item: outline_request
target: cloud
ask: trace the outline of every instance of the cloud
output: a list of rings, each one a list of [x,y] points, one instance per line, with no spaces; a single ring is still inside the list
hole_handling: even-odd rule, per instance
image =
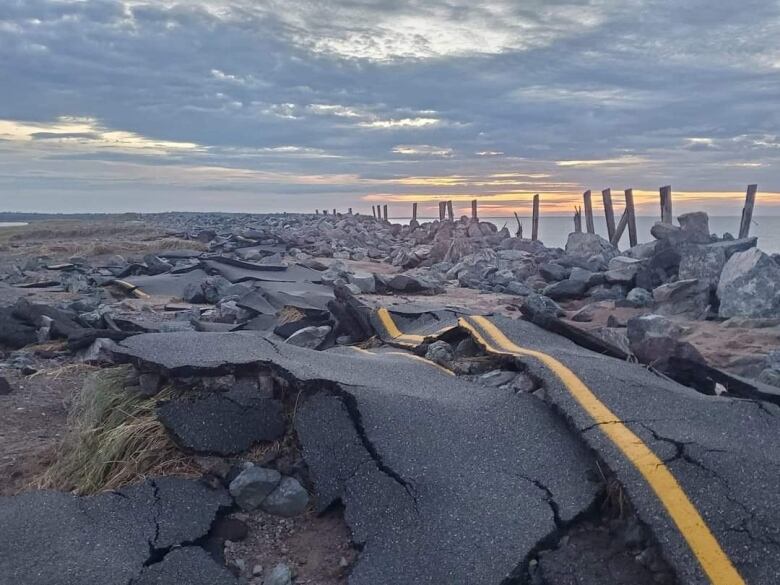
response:
[[[398,145],[393,147],[392,152],[398,154],[412,156],[420,156],[447,157],[453,156],[454,152],[452,148],[432,146],[433,145]]]
[[[737,208],[745,184],[759,182],[758,213],[770,208],[762,191],[780,183],[780,120],[776,104],[780,89],[780,5],[764,0],[746,0],[739,4],[684,0],[672,4],[643,0],[489,0],[430,0],[301,2],[240,0],[27,0],[0,3],[0,121],[0,181],[3,191],[24,194],[0,205],[31,209],[119,208],[134,200],[141,209],[206,208],[257,211],[358,205],[365,194],[504,196],[524,203],[527,193],[561,193],[561,201],[576,199],[583,189],[611,186],[651,192],[669,182],[681,193],[729,193],[730,199],[707,195],[711,211],[720,213]]]

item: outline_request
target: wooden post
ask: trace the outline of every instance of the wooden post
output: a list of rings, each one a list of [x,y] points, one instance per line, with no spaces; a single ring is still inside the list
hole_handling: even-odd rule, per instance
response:
[[[608,238],[611,242],[615,234],[615,221],[613,203],[612,205],[611,189],[608,188],[602,191],[603,203],[604,203],[605,217],[607,226]]]
[[[747,238],[749,234],[757,189],[757,184],[750,184],[747,189],[745,204],[743,208],[738,238]]]
[[[412,206],[412,220],[415,221],[417,220],[417,215],[418,205],[415,201]]]
[[[630,247],[635,247],[638,243],[636,220],[634,202],[633,193],[633,189],[625,189],[625,201],[628,225],[629,239]]]
[[[517,213],[518,212],[514,212],[514,215],[517,222],[518,226],[516,233],[516,237],[521,238],[522,238],[523,232],[522,223]]]
[[[628,223],[628,214],[626,209],[623,213],[619,221],[614,234],[610,241],[614,246],[618,246],[618,244]]]
[[[586,223],[586,227],[587,233],[595,233],[595,229],[593,216],[592,205],[591,190],[586,190],[583,195],[585,217]]]
[[[574,223],[574,230],[577,234],[582,232],[582,218],[581,214],[583,208],[575,206]]]
[[[384,204],[383,207],[383,211],[384,221],[387,222],[388,220],[388,208],[387,204]]]
[[[445,202],[440,200],[439,205],[439,220],[443,222],[445,215]]]
[[[454,215],[453,204],[451,200],[448,200],[446,203],[447,216],[450,221],[454,221]]]
[[[319,211],[317,208],[315,211],[315,215],[319,215]]]
[[[660,187],[661,223],[671,224],[673,223],[672,212],[672,198],[671,185]]]
[[[349,208],[348,209],[348,213],[349,215],[353,215],[353,212],[351,207]]]
[[[472,216],[472,220],[474,221],[478,221],[477,206],[477,200],[475,199],[471,201]]]
[[[533,198],[532,217],[532,240],[538,240],[539,216],[540,204],[539,198],[539,194],[535,194]]]
[[[372,205],[372,215],[375,220],[376,218],[376,209],[374,205]]]

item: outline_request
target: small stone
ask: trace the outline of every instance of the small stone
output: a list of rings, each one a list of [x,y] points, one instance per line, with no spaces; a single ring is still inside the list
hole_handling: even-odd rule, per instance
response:
[[[344,568],[348,567],[349,565],[349,561],[343,556],[342,556],[339,561],[339,567]]]
[[[553,300],[546,296],[538,294],[531,294],[526,298],[524,306],[533,314],[541,314],[554,317],[561,316],[565,314],[559,305]]]
[[[288,565],[281,563],[276,565],[265,580],[263,585],[291,585],[292,581],[292,573]]]
[[[376,289],[376,283],[373,274],[365,272],[357,272],[347,276],[348,282],[358,287],[360,293],[374,293]]]
[[[12,387],[5,377],[0,377],[0,396],[5,395],[10,395],[13,391]]]
[[[262,565],[258,564],[255,564],[252,569],[252,575],[254,576],[258,576],[262,575],[264,569]]]
[[[273,492],[262,502],[262,508],[265,512],[279,516],[290,517],[296,516],[304,512],[309,502],[309,495],[305,488],[295,479],[291,477],[284,477]]]
[[[653,302],[653,296],[651,292],[645,289],[637,287],[629,291],[629,292],[626,296],[626,301],[627,301],[636,307],[645,307],[650,306]]]
[[[425,357],[427,359],[445,367],[450,364],[454,358],[454,354],[452,346],[448,343],[444,341],[437,341],[429,345]]]
[[[281,475],[278,471],[257,466],[253,466],[243,470],[230,484],[229,489],[230,493],[241,508],[248,511],[257,509],[269,495],[277,488],[281,480]]]
[[[243,559],[236,559],[232,562],[241,573],[245,572],[246,566],[246,561]]]

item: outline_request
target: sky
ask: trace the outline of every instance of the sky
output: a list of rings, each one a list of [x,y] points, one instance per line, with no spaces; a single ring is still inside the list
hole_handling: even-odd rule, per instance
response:
[[[758,183],[757,215],[780,215],[780,0],[655,0],[333,0],[1,0],[0,5],[0,210],[58,212],[191,210],[261,212],[346,208],[369,213],[373,203],[389,204],[391,216],[408,216],[412,202],[419,202],[421,215],[433,215],[439,200],[452,199],[459,214],[477,197],[482,215],[527,214],[533,194],[540,193],[543,213],[570,215],[585,189],[592,189],[597,211],[605,187],[621,202],[623,189],[633,188],[639,215],[658,215],[658,187],[672,184],[675,213],[703,209],[714,215],[739,214],[747,183]]]

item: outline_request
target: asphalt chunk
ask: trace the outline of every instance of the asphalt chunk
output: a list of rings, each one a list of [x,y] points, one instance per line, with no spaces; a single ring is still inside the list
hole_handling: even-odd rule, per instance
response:
[[[141,574],[143,567],[172,546],[194,542],[207,534],[219,510],[231,503],[225,490],[215,490],[199,482],[174,478],[160,478],[114,492],[85,497],[79,497],[55,491],[35,491],[0,499],[0,582],[30,585],[81,585],[85,583],[99,583],[103,585],[126,585]]]
[[[161,404],[156,408],[159,419],[181,447],[195,452],[231,455],[241,453],[259,441],[271,441],[279,438],[284,434],[286,426],[283,410],[280,402],[262,394],[255,388],[234,387],[227,392],[214,393],[203,397],[180,397]]]

